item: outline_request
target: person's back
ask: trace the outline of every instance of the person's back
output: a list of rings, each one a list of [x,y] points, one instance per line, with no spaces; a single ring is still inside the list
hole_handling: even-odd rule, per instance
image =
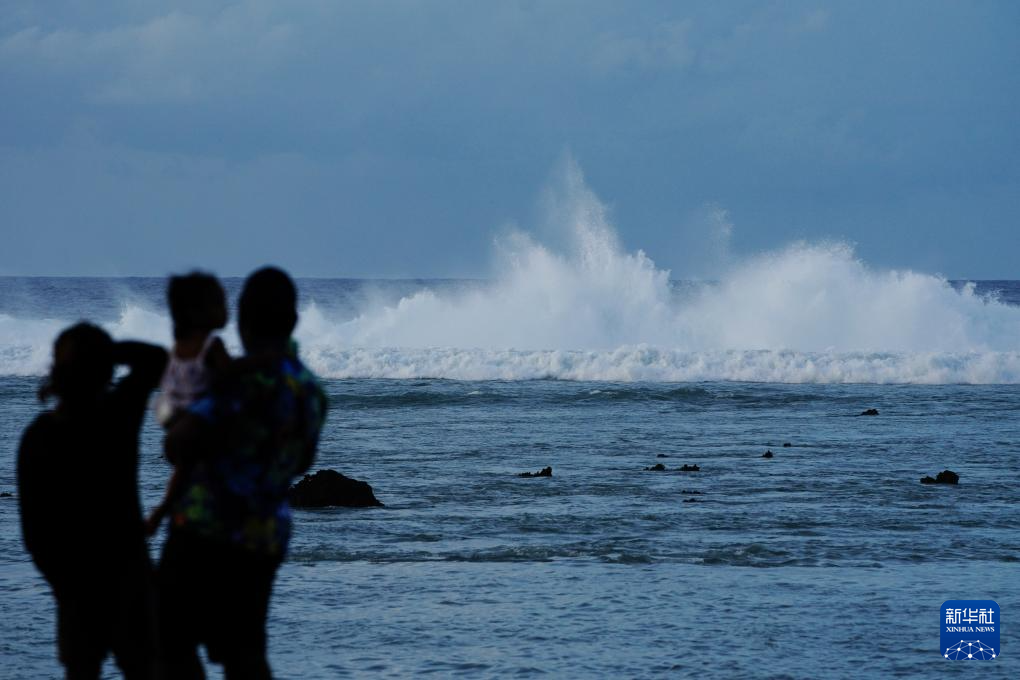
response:
[[[185,489],[172,506],[172,524],[175,528],[230,543],[257,553],[282,558],[287,546],[290,530],[290,513],[287,497],[292,478],[308,469],[312,461],[325,409],[325,399],[314,377],[297,357],[295,345],[281,357],[238,360],[212,395],[195,403],[189,413],[218,428],[216,450],[196,461],[184,484]]]
[[[212,660],[223,664],[227,678],[267,678],[265,621],[275,573],[286,554],[291,524],[287,493],[293,478],[311,466],[326,408],[325,398],[313,375],[301,364],[290,336],[296,322],[296,292],[290,279],[278,269],[262,269],[247,279],[239,306],[239,329],[247,355],[234,361],[206,398],[198,400],[168,433],[166,454],[185,471],[181,492],[172,504],[170,531],[159,566],[161,635],[167,650],[167,674],[179,678],[204,677],[197,654],[197,646],[204,643]]]
[[[136,480],[137,450],[130,438],[130,427],[122,416],[123,410],[108,399],[89,410],[71,414],[49,411],[38,416],[25,432],[19,451],[19,482],[25,543],[31,554],[39,556],[41,570],[57,589],[72,581],[95,577],[91,572],[105,573],[122,558],[124,553],[144,543]]]
[[[148,677],[154,654],[148,559],[137,489],[138,436],[148,399],[165,364],[165,352],[159,348],[138,343],[113,343],[101,329],[81,323],[62,334],[56,344],[51,389],[60,400],[55,410],[41,413],[25,431],[18,452],[18,477],[22,530],[26,548],[53,589],[57,601],[59,653],[71,676],[97,677],[103,658],[112,650],[127,677]],[[106,389],[115,363],[127,363],[132,372],[111,390]]]

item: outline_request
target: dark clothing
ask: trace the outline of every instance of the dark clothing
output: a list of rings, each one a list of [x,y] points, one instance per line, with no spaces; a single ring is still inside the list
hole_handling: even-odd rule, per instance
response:
[[[169,676],[177,678],[203,678],[197,654],[197,646],[204,643],[212,660],[222,662],[228,678],[269,678],[266,656],[266,617],[274,576],[287,551],[291,522],[287,493],[293,478],[311,466],[326,410],[326,398],[314,377],[298,359],[294,343],[286,353],[237,360],[206,397],[193,404],[180,424],[168,436],[168,453],[183,472],[182,491],[174,500],[169,535],[158,570],[160,637],[165,647]]]
[[[116,347],[117,361],[130,367],[130,374],[91,403],[61,404],[57,410],[40,414],[24,433],[18,453],[18,484],[23,538],[28,552],[51,586],[57,600],[60,655],[69,671],[114,651],[124,672],[151,664],[154,650],[150,585],[151,573],[138,494],[138,437],[150,393],[158,383],[167,355],[161,348],[140,343],[119,343]]]
[[[190,450],[191,461],[184,461],[182,489],[172,505],[172,531],[183,531],[234,545],[254,553],[277,558],[285,557],[292,523],[287,493],[294,477],[306,471],[313,460],[326,410],[326,399],[313,374],[299,360],[293,342],[287,354],[264,360],[241,359],[235,362],[233,369],[204,397],[192,404],[187,411],[209,434],[206,455]]]
[[[70,677],[97,678],[105,657],[111,652],[126,678],[150,678],[153,674],[153,665],[156,658],[154,585],[151,578],[151,567],[147,554],[140,554],[136,559],[122,565],[105,579],[96,581],[91,588],[65,593],[56,599],[58,654]]]
[[[258,673],[244,671],[243,665],[264,660],[266,648],[266,618],[273,583],[280,559],[255,554],[235,546],[186,532],[172,532],[164,547],[159,572],[159,617],[160,635],[167,659],[173,664],[167,668],[169,677],[202,677],[194,670],[200,667],[197,650],[199,644],[205,644],[210,660],[222,664],[229,677],[252,677]]]

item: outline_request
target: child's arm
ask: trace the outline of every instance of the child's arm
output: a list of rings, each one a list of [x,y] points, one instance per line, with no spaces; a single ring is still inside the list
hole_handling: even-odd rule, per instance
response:
[[[221,338],[215,337],[211,342],[205,356],[205,365],[214,375],[221,374],[230,366],[231,358]]]

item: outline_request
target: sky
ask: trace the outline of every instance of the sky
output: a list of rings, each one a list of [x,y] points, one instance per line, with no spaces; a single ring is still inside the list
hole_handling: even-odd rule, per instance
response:
[[[675,278],[706,277],[704,252],[723,229],[733,254],[746,255],[799,241],[848,241],[870,266],[936,272],[952,278],[1020,278],[1020,3],[1005,1],[708,2],[592,0],[422,2],[331,0],[35,2],[8,0],[0,6],[0,275],[160,275],[197,266],[234,276],[271,261],[303,277],[485,277],[490,271],[493,237],[509,225],[538,231],[548,190],[570,158],[605,205],[626,249],[642,249]]]

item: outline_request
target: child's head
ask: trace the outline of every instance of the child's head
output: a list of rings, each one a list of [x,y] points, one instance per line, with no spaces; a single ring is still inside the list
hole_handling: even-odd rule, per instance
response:
[[[173,322],[175,339],[179,339],[195,333],[206,333],[225,327],[227,319],[227,310],[224,290],[215,276],[205,273],[196,271],[185,275],[170,276],[167,292],[169,308]]]

